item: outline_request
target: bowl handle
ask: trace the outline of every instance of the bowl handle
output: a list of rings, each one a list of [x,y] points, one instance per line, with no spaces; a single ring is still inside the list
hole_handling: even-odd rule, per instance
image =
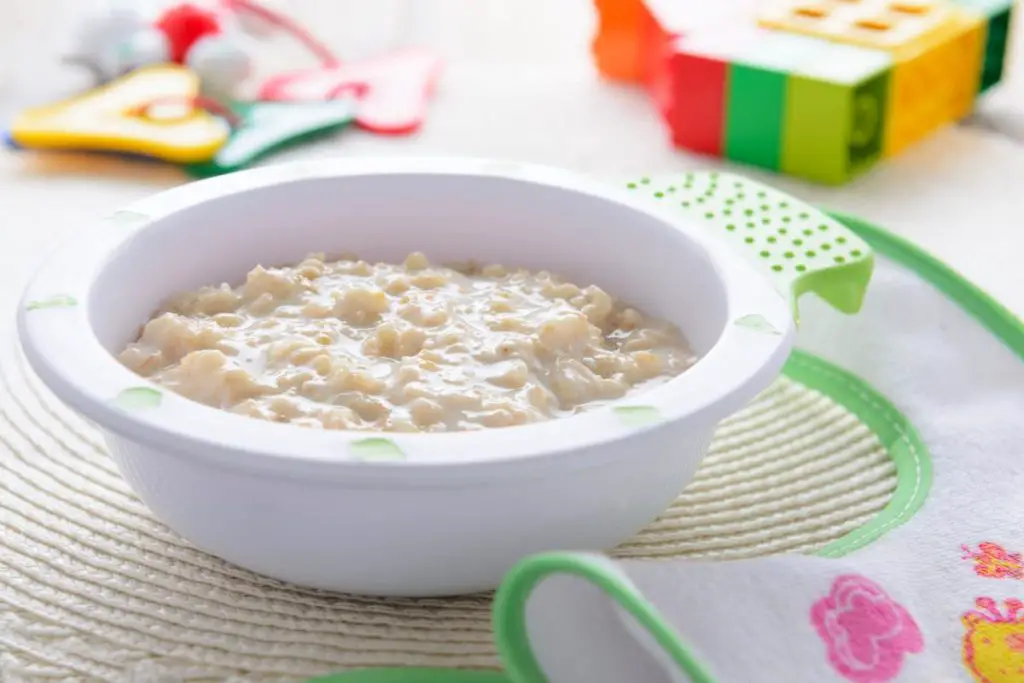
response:
[[[627,185],[630,190],[648,195],[656,201],[678,209],[697,221],[702,222],[761,268],[790,303],[795,320],[799,316],[797,304],[799,296],[812,291],[842,313],[853,314],[860,310],[874,268],[874,256],[868,244],[848,228],[818,209],[770,187],[733,174],[713,172],[701,172],[672,177],[642,178]]]

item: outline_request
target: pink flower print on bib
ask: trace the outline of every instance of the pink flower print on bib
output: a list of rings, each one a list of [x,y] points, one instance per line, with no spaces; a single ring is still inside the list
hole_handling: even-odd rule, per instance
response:
[[[858,575],[842,575],[834,581],[829,595],[815,602],[810,613],[811,621],[827,648],[828,659],[837,672],[853,683],[886,683],[896,677],[900,671],[905,654],[922,652],[924,646],[923,637],[919,628],[908,612],[873,581]]]

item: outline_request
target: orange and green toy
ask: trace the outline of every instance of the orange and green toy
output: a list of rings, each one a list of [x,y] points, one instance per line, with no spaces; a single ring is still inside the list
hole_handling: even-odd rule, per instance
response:
[[[870,168],[881,159],[894,156],[942,127],[970,115],[978,96],[1002,80],[1013,0],[781,0],[762,6],[759,16],[722,16],[720,12],[668,0],[599,0],[596,5],[601,18],[593,47],[597,68],[610,79],[643,83],[668,126],[674,146],[828,184],[841,184]]]

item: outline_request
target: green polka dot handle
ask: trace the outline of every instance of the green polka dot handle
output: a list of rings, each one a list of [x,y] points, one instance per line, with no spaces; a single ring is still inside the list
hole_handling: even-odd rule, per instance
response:
[[[874,267],[873,253],[866,242],[828,215],[783,193],[745,178],[730,174],[709,172],[686,174],[669,180],[644,178],[628,184],[629,189],[648,194],[656,201],[670,205],[707,224],[763,269],[780,292],[789,299],[794,315],[798,319],[797,301],[803,293],[812,292],[840,311],[851,314],[860,310]]]

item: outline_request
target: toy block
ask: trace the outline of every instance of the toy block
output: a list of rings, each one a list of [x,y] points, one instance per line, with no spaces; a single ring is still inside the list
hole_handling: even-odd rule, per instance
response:
[[[1008,41],[1014,4],[1013,0],[954,0],[960,5],[980,13],[986,22],[984,58],[979,88],[979,92],[984,92],[1001,81],[1005,65]]]
[[[670,69],[673,75],[674,98],[679,98],[685,92],[686,101],[685,106],[672,106],[666,114],[674,145],[701,153],[720,156],[723,148],[726,87],[728,64],[720,60],[687,53],[677,53],[670,58]]]
[[[814,55],[826,51],[828,43],[821,40],[769,30],[761,30],[746,49],[737,53],[729,69],[724,154],[728,159],[772,170],[778,170],[781,162],[786,102],[790,71],[814,59]]]
[[[678,147],[829,184],[842,183],[867,169],[883,157],[894,155],[942,126],[969,115],[978,94],[1002,80],[1014,0],[766,0],[772,5],[750,12],[760,0],[694,3],[679,0],[620,0],[595,0],[599,11],[627,26],[635,39],[631,78],[643,84],[670,129],[672,143]],[[746,6],[747,14],[736,13],[736,3]],[[627,7],[636,9],[625,20]]]
[[[709,30],[716,34],[734,18],[734,7],[724,7],[719,3],[688,3],[677,0],[644,0],[641,10],[640,29],[640,78],[660,113],[666,118],[674,102],[671,71],[669,65],[677,39]]]
[[[671,43],[675,38],[707,26],[712,26],[735,16],[736,6],[731,3],[724,8],[721,3],[691,3],[684,0],[593,0],[597,16],[597,30],[591,44],[591,50],[599,73],[612,80],[649,83],[653,81],[664,84],[657,77],[667,71],[665,64],[671,53]]]
[[[733,64],[729,70],[724,155],[728,159],[777,171],[781,160],[783,126],[788,76],[783,73],[751,67],[741,64]]]
[[[892,60],[885,52],[837,43],[832,43],[812,61],[793,71],[787,89],[781,170],[786,173],[829,184],[841,183],[869,168],[880,158],[882,151]]]
[[[702,32],[676,40],[669,64],[671,86],[670,101],[666,116],[674,145],[700,153],[721,156],[724,148],[725,120],[729,65],[733,57],[756,39],[757,29],[754,25]]]
[[[765,27],[822,38],[837,42],[886,51],[898,59],[907,51],[916,51],[916,44],[930,41],[933,35],[942,31],[960,10],[946,0],[780,0],[761,13],[758,23]]]
[[[591,50],[598,71],[608,79],[621,81],[638,81],[640,77],[640,25],[643,0],[595,0],[598,22],[597,31],[592,41]]]
[[[958,12],[946,25],[943,31],[913,45],[915,50],[912,54],[906,50],[893,68],[889,110],[883,154],[887,157],[897,154],[941,127],[967,116],[973,108],[980,82],[984,55],[984,23],[980,15]]]
[[[1013,3],[1008,3],[1006,9],[993,15],[988,18],[986,37],[985,52],[980,88],[980,92],[984,92],[1001,81],[1004,72],[1011,24],[1013,19]]]
[[[672,103],[672,81],[670,67],[671,54],[677,34],[670,28],[670,24],[665,15],[654,6],[645,3],[641,9],[640,28],[640,76],[657,110],[663,117],[667,117]]]

